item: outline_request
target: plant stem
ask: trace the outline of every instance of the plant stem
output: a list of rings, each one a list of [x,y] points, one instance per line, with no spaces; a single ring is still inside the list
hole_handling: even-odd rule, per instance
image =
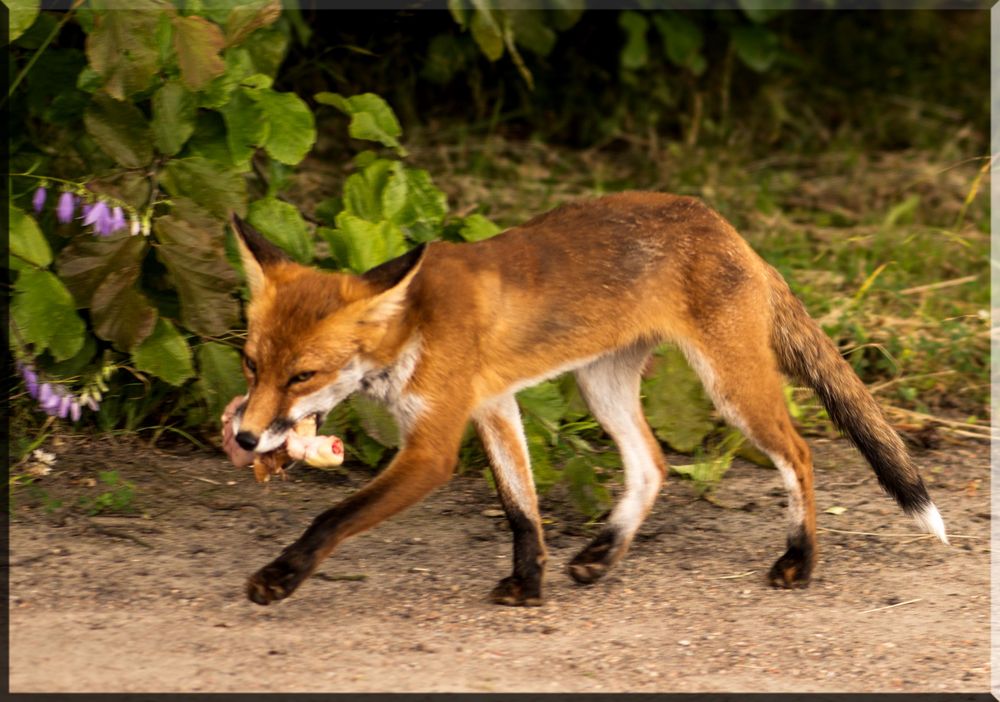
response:
[[[12,83],[7,94],[0,103],[2,107],[12,95],[20,83],[26,76],[40,57],[59,33],[64,25],[70,18],[75,10],[82,4],[84,0],[75,0],[72,6],[67,11],[62,19],[53,29],[39,48],[20,72]]]

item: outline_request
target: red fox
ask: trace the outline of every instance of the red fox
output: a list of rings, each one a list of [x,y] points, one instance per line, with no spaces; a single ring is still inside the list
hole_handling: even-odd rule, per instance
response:
[[[676,343],[699,376],[723,417],[742,431],[778,467],[788,493],[787,548],[769,571],[769,583],[786,589],[807,586],[816,560],[816,524],[810,448],[793,427],[782,393],[782,373],[814,388],[832,419],[870,463],[883,489],[925,530],[947,543],[943,522],[901,440],[863,384],[774,268],[765,263],[724,218],[695,198],[652,193],[627,192],[564,205],[485,241],[463,244],[434,241],[360,275],[319,271],[292,262],[282,251],[234,214],[233,222],[250,291],[243,363],[249,391],[233,422],[237,440],[244,449],[265,452],[280,448],[294,424],[312,415],[319,421],[346,396],[359,391],[385,403],[398,422],[403,446],[388,466],[364,488],[317,517],[303,535],[247,581],[247,597],[262,606],[289,596],[343,540],[412,505],[450,478],[456,463],[465,426],[473,421],[489,456],[498,492],[513,533],[513,572],[491,591],[492,602],[509,605],[541,605],[546,550],[516,391],[571,370],[593,415],[619,447],[624,467],[624,492],[599,534],[568,565],[569,575],[579,583],[593,583],[623,557],[658,493],[667,470],[664,455],[641,411],[640,374],[651,351],[662,342]]]

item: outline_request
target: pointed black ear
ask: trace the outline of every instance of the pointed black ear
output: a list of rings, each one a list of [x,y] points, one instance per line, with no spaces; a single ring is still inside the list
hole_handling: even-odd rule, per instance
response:
[[[423,258],[426,248],[426,243],[422,243],[415,248],[403,255],[382,264],[364,273],[361,277],[371,285],[377,293],[388,290],[399,284],[418,268]]]
[[[256,261],[263,267],[279,263],[292,261],[282,249],[272,243],[259,232],[235,213],[232,213],[232,225],[239,238]]]

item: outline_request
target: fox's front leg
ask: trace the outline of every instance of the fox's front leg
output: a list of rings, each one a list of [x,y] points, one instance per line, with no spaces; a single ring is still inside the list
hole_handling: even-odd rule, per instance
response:
[[[489,456],[498,492],[512,531],[514,540],[513,573],[499,582],[491,594],[492,601],[499,604],[536,606],[542,604],[542,583],[546,558],[546,552],[535,490],[523,428],[517,403],[513,395],[505,395],[487,403],[477,410],[474,417],[478,432]]]
[[[263,605],[289,597],[343,539],[363,531],[417,502],[450,478],[456,464],[459,446],[467,415],[453,410],[447,413],[439,413],[419,422],[408,435],[404,446],[385,470],[361,490],[318,516],[298,540],[284,549],[279,557],[253,575],[247,583],[247,595],[253,602]]]

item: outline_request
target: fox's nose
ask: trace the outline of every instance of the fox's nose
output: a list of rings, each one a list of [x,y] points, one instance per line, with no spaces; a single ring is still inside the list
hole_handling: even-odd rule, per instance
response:
[[[244,450],[251,451],[255,448],[258,443],[258,438],[253,433],[246,431],[239,431],[236,436],[236,441]]]

